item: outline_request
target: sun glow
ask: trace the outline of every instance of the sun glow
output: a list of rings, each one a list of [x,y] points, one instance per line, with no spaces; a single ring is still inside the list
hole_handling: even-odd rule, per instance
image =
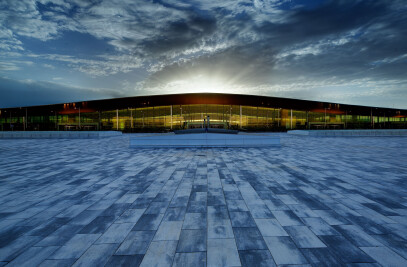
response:
[[[173,93],[196,93],[200,92],[219,93],[237,93],[242,91],[242,88],[239,86],[233,85],[222,79],[217,77],[210,77],[203,75],[198,75],[193,77],[189,77],[185,79],[180,79],[171,81],[166,83],[164,90]]]

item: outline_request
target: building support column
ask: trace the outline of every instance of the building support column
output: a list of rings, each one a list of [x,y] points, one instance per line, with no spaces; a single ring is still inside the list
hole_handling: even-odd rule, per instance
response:
[[[182,105],[180,105],[180,126],[182,130],[183,128],[183,123],[184,121],[182,115]]]
[[[384,128],[386,128],[386,116],[384,112],[384,120],[383,118],[384,124]]]
[[[133,120],[132,109],[130,109],[131,113],[130,115],[131,119],[131,123],[130,127],[132,130],[133,126]]]
[[[290,117],[290,129],[292,129],[293,128],[292,123],[293,115],[292,114],[292,110],[291,108]]]
[[[116,127],[118,131],[119,129],[119,121],[118,108],[116,111]]]
[[[306,111],[306,128],[309,129],[310,129],[309,126],[309,111]]]
[[[256,107],[256,127],[259,127],[259,118],[258,113],[259,107]]]
[[[230,106],[230,112],[229,116],[230,114],[229,119],[229,130],[231,128],[232,124],[232,106]]]
[[[240,104],[240,128],[242,128],[242,107]]]
[[[269,117],[268,116],[269,112],[267,109],[266,118],[266,126],[268,129],[269,123],[268,124],[269,121]]]
[[[96,130],[100,131],[101,129],[101,111],[98,111],[98,129]]]
[[[29,128],[28,127],[28,112],[26,107],[26,114],[25,125],[25,129]]]
[[[345,111],[345,122],[344,127],[346,130],[347,126],[347,111]]]

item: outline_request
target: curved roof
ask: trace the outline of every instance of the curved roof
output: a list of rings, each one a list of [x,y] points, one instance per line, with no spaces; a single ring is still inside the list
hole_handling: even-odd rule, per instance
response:
[[[132,108],[136,108],[158,106],[179,105],[202,104],[240,105],[289,109],[305,111],[325,112],[336,114],[350,114],[384,116],[394,116],[407,117],[407,110],[353,105],[326,102],[303,100],[286,98],[262,96],[234,94],[214,93],[187,93],[185,94],[174,94],[162,95],[140,96],[119,98],[68,103],[60,104],[37,106],[23,107],[2,109],[2,111],[8,111],[25,113],[26,107],[30,112],[30,114],[43,114],[47,112],[57,112],[61,114],[76,113],[79,106],[83,113],[90,112]]]

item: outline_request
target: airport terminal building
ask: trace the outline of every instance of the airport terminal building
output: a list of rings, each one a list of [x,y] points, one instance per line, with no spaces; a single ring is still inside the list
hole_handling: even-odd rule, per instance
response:
[[[178,129],[198,128],[203,127],[205,118],[210,117],[210,127],[262,131],[282,131],[294,129],[376,129],[407,128],[407,110],[353,105],[262,96],[230,94],[206,93],[181,94],[142,96],[110,99],[25,107],[20,107],[0,109],[0,131],[46,130],[115,130],[128,132],[147,131],[166,131]]]

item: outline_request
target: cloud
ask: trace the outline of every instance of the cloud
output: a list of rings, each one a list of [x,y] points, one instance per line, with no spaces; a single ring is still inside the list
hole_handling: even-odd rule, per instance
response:
[[[34,63],[31,61],[13,60],[11,60],[7,62],[0,62],[0,70],[7,71],[12,71],[19,70],[21,69],[21,65],[31,65]]]
[[[15,63],[9,62],[0,62],[0,70],[7,71],[11,71],[20,70],[20,69]]]
[[[51,69],[55,69],[55,66],[54,66],[50,64],[42,64],[43,67]]]
[[[53,38],[57,35],[58,31],[58,26],[56,22],[47,20],[44,20],[42,16],[37,7],[37,3],[35,1],[23,0],[19,1],[7,0],[1,2],[0,7],[0,17],[3,19],[0,19],[1,25],[5,26],[15,34],[21,36],[36,38],[45,41]]]
[[[25,49],[22,46],[22,42],[17,39],[14,35],[12,31],[4,27],[0,26],[0,51],[6,51],[4,52],[15,51],[21,51]]]
[[[22,71],[25,64],[3,59],[12,55],[46,61],[46,66],[63,66],[96,77],[128,73],[138,69],[146,70],[150,75],[146,80],[139,80],[138,87],[156,91],[172,88],[171,85],[207,78],[208,81],[222,81],[228,88],[251,88],[248,92],[265,92],[293,97],[309,94],[311,97],[337,99],[341,92],[331,93],[328,81],[340,85],[340,82],[369,80],[369,85],[373,93],[375,84],[390,84],[400,89],[406,88],[407,14],[404,0],[387,1],[387,0],[265,1],[262,0],[36,0],[4,1],[0,3],[0,50],[4,56],[2,59],[4,62],[0,67],[3,71]],[[109,44],[113,50],[105,53],[75,53],[75,47],[63,54],[63,51],[30,52],[29,42],[25,41],[35,39],[44,43],[65,38],[67,31],[93,36],[100,43]],[[324,80],[325,91],[312,86]],[[350,102],[353,95],[345,94]],[[349,83],[349,86],[362,87]]]
[[[271,87],[289,83],[295,84],[297,77],[302,77],[304,81],[323,80],[332,78],[338,81],[345,79],[352,80],[366,78],[379,82],[395,79],[400,79],[402,86],[406,85],[405,71],[407,67],[404,56],[407,51],[405,44],[407,42],[406,25],[407,16],[400,13],[395,6],[385,1],[328,1],[310,10],[298,8],[288,11],[283,20],[269,21],[261,14],[256,13],[250,6],[242,8],[241,13],[246,13],[238,21],[235,16],[230,23],[227,18],[220,19],[215,10],[216,28],[213,36],[225,32],[224,38],[214,39],[218,43],[223,42],[229,44],[221,49],[207,53],[197,54],[190,58],[186,57],[162,64],[156,68],[145,85],[149,87],[158,86],[165,83],[203,74],[209,77],[220,76],[226,81],[233,81],[239,85],[245,85],[249,87],[266,86]],[[241,25],[239,33],[234,34],[228,23]],[[257,7],[263,3],[256,3]]]
[[[122,92],[109,89],[73,87],[73,86],[51,82],[36,81],[30,80],[19,81],[3,77],[0,77],[0,108],[36,105],[40,105],[60,103],[79,101],[106,98],[119,97],[123,97]]]

